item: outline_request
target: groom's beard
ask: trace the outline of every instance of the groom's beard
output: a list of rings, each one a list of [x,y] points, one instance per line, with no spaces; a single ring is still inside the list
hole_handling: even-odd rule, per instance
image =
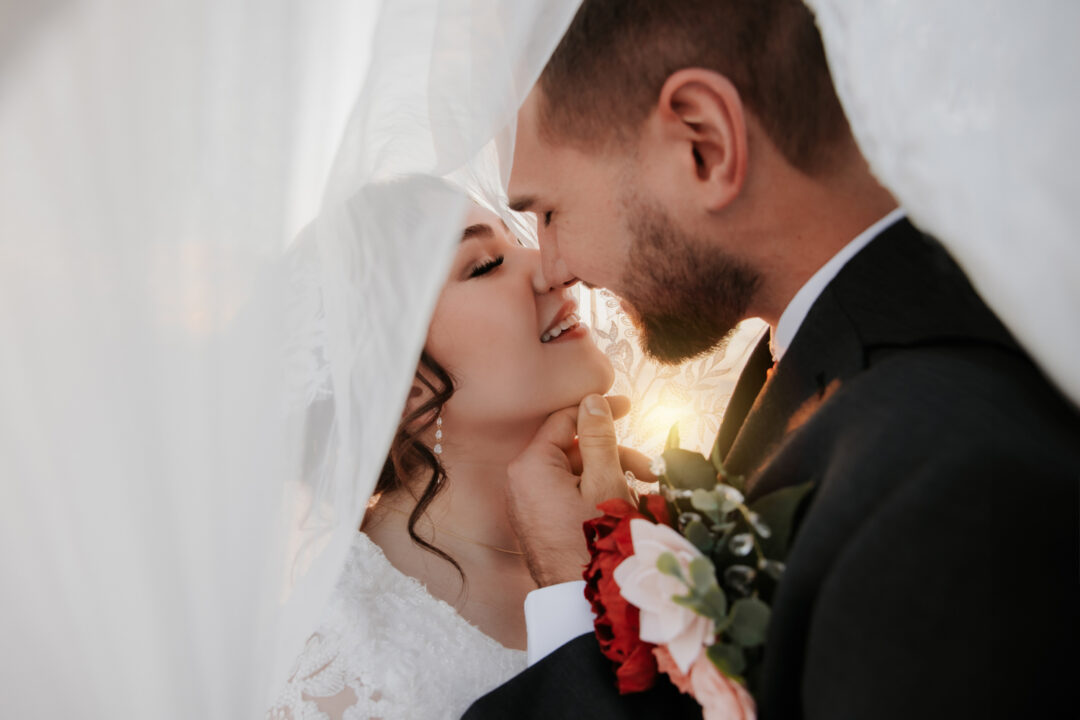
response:
[[[664,363],[676,363],[708,352],[724,344],[738,323],[746,317],[747,308],[760,281],[759,274],[731,256],[710,246],[708,242],[683,231],[663,209],[632,195],[625,207],[632,239],[622,295],[632,308],[631,317],[642,334],[642,345],[646,354]]]

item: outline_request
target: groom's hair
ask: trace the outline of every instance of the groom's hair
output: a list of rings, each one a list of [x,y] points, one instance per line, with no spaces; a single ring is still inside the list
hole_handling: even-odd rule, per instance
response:
[[[683,68],[700,67],[723,74],[734,84],[743,102],[791,165],[811,174],[826,165],[832,145],[850,136],[848,124],[835,92],[814,17],[801,0],[585,0],[545,68],[539,81],[543,96],[541,115],[542,131],[553,140],[591,146],[634,137],[660,97],[660,89],[671,74]]]

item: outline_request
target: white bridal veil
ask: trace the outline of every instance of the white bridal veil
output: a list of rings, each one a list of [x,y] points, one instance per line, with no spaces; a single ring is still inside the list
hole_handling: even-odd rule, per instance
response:
[[[451,175],[486,202],[497,202],[513,138],[505,129],[576,9],[577,0],[184,0],[0,0],[0,648],[0,716],[27,718],[259,718],[326,599],[381,466],[449,257],[463,199],[419,175]],[[1070,40],[1080,12],[1071,2],[815,0],[839,91],[872,165],[919,222],[949,245],[991,303],[1065,391],[1080,399],[1077,267],[1077,144],[1072,129],[1080,108],[1071,84],[1080,51]],[[587,298],[600,337],[621,370],[620,388],[665,411],[650,417],[663,429],[705,387],[719,406],[738,367],[738,349],[679,373],[646,368],[602,296]],[[647,446],[647,433],[635,426],[628,436]]]
[[[575,10],[573,1],[399,0],[384,3],[337,0],[56,0],[34,4],[0,3],[0,488],[0,716],[34,718],[259,718],[315,621],[335,580],[387,449],[456,237],[463,198],[413,175],[456,173],[474,189],[496,159],[492,149],[461,170],[512,117]]]
[[[1080,403],[1080,282],[1080,204],[1080,132],[1080,98],[1075,79],[1080,71],[1080,46],[1073,38],[1080,23],[1080,4],[1069,0],[1036,0],[1020,3],[1009,0],[806,0],[817,15],[836,87],[857,139],[873,170],[906,208],[917,225],[941,239],[970,276],[977,290],[1065,393]]]

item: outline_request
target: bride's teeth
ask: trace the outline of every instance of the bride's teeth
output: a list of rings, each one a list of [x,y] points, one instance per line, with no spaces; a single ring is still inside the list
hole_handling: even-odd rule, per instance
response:
[[[543,334],[540,339],[544,343],[548,342],[558,337],[564,332],[580,324],[580,318],[576,313],[572,313],[554,327]]]
[[[556,327],[544,333],[541,337],[541,341],[544,343],[548,342],[560,336],[564,330],[564,329],[557,325]]]

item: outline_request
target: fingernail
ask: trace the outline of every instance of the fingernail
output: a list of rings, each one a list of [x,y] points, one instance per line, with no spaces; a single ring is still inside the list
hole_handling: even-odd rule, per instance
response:
[[[608,409],[606,401],[600,395],[590,395],[585,398],[585,405],[589,414],[602,417],[608,415]]]

